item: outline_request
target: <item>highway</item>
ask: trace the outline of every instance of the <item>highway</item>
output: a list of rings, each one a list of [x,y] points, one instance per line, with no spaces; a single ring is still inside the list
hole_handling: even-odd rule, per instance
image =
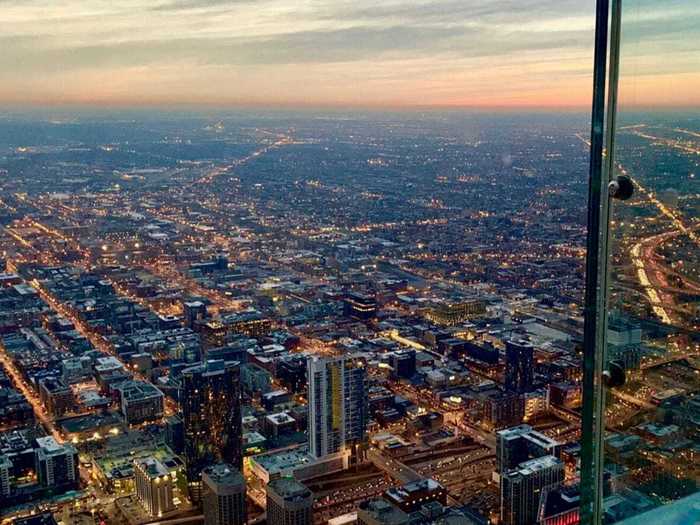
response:
[[[401,462],[393,458],[384,455],[382,451],[374,447],[370,447],[367,453],[367,457],[375,466],[388,474],[401,483],[404,484],[419,480],[424,478],[418,472]]]
[[[655,194],[641,183],[638,179],[633,177],[621,163],[616,163],[617,170],[622,174],[630,178],[638,192],[659,210],[660,214],[670,220],[674,228],[672,231],[656,234],[641,240],[632,246],[630,253],[631,260],[635,267],[637,278],[654,313],[663,323],[671,325],[679,325],[679,320],[673,311],[676,307],[674,297],[664,292],[668,287],[664,276],[674,271],[655,260],[655,250],[664,242],[678,235],[685,235],[700,247],[700,241],[695,232],[700,225],[688,227],[677,213],[657,198]],[[638,130],[648,126],[641,124],[623,128],[640,137],[662,143],[670,147],[677,147],[687,152],[700,154],[700,148],[687,148],[669,139],[663,139]],[[684,277],[684,284],[689,285],[697,292],[700,287],[695,283]],[[590,143],[583,135],[577,134],[577,138],[590,146]],[[688,131],[679,129],[675,131],[684,132]]]
[[[191,183],[191,186],[207,187],[217,178],[227,173],[233,169],[246,163],[264,154],[274,148],[284,145],[293,143],[293,139],[288,136],[279,134],[281,135],[277,135],[278,140],[259,149],[247,156],[236,160],[227,165],[219,166],[213,169],[206,175],[198,179]]]
[[[650,403],[620,391],[619,389],[612,388],[607,390],[614,396],[626,402],[636,406],[643,409],[650,410],[654,410],[658,407]]]
[[[368,452],[368,457],[373,464],[401,483],[406,484],[426,478],[417,471],[396,459],[385,456],[380,449],[371,446]],[[448,494],[448,505],[460,505],[459,500],[453,496]]]

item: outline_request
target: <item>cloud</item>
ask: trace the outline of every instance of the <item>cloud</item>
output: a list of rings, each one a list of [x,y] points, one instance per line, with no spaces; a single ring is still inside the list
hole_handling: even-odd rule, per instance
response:
[[[0,56],[0,65],[15,72],[36,69],[73,69],[130,65],[147,65],[168,62],[187,61],[191,63],[226,65],[264,65],[351,62],[372,59],[401,59],[434,56],[444,59],[507,55],[518,52],[570,47],[586,48],[590,43],[590,34],[585,31],[558,32],[555,36],[545,32],[511,31],[506,34],[495,34],[480,28],[469,27],[401,26],[381,28],[364,26],[337,30],[302,31],[255,38],[184,38],[150,41],[132,41],[113,44],[63,47],[59,41],[50,41],[48,35],[43,41],[52,43],[43,48],[35,46],[35,40],[24,37],[11,37],[0,40],[7,52]]]
[[[255,4],[260,3],[260,0],[174,0],[149,8],[154,11],[173,11],[173,12],[199,9],[220,8],[225,8],[234,6],[237,4]]]
[[[594,14],[594,3],[577,0],[561,0],[557,2],[550,0],[493,0],[489,1],[471,0],[425,0],[416,2],[392,2],[370,3],[353,2],[340,5],[336,2],[332,2],[319,10],[319,18],[331,20],[347,19],[360,20],[378,20],[397,19],[425,23],[454,23],[460,21],[490,21],[498,23],[516,20],[522,23],[534,19],[551,18],[570,16],[575,13]]]
[[[105,83],[119,81],[119,92],[167,90],[173,98],[186,91],[184,85],[205,87],[214,98],[217,89],[225,96],[232,88],[229,82],[237,82],[237,94],[248,90],[251,97],[274,91],[265,82],[294,86],[301,96],[332,95],[332,90],[352,85],[358,95],[391,98],[399,89],[407,97],[418,92],[417,103],[430,85],[433,93],[473,93],[479,88],[503,92],[528,92],[570,89],[574,82],[583,83],[591,71],[595,0],[355,0],[126,0],[64,0],[60,3],[47,0],[1,0],[0,23],[0,81],[3,93],[20,92],[33,83],[46,92],[58,92],[82,78],[81,90],[106,91]],[[626,11],[623,32],[623,60],[634,56],[637,75],[700,71],[700,26],[693,0],[668,0],[661,8],[655,0],[638,0],[634,10]],[[304,80],[312,70],[317,87]]]

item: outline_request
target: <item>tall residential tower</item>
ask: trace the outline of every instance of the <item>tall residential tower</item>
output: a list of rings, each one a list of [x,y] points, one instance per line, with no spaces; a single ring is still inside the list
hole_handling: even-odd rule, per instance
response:
[[[362,443],[365,438],[367,422],[367,390],[365,369],[361,364],[344,358],[313,357],[308,360],[308,399],[309,421],[308,426],[310,454],[318,459],[334,454],[346,451],[346,447]]]
[[[201,501],[201,473],[204,468],[219,462],[225,462],[240,470],[242,466],[242,436],[240,394],[240,378],[238,362],[225,362],[221,360],[211,360],[182,371],[182,380],[181,401],[184,431],[184,450],[187,478],[191,498],[196,502]]]

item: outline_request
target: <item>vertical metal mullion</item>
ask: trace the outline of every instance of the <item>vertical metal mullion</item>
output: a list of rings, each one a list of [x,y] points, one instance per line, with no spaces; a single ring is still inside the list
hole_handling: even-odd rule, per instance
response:
[[[592,525],[599,514],[597,475],[599,465],[594,464],[598,449],[595,442],[596,435],[595,426],[600,423],[595,418],[598,401],[596,394],[596,385],[600,383],[600,376],[596,377],[596,370],[600,368],[598,356],[596,351],[600,330],[598,317],[601,291],[599,277],[600,262],[601,210],[603,171],[603,151],[605,135],[605,87],[607,63],[609,0],[597,0],[594,57],[593,88],[589,177],[587,249],[584,306],[584,359],[583,382],[584,401],[582,414],[581,501],[581,523]],[[607,201],[607,188],[605,197]]]
[[[598,298],[598,322],[596,339],[595,388],[594,397],[597,401],[595,406],[593,434],[595,455],[593,463],[595,467],[593,481],[596,494],[593,507],[593,524],[602,524],[602,503],[604,488],[604,448],[606,388],[602,381],[603,372],[606,365],[607,347],[608,303],[610,288],[610,234],[612,211],[612,200],[607,189],[608,183],[615,177],[615,144],[617,112],[621,26],[622,0],[612,0],[611,8],[609,52],[608,83],[605,148],[603,155],[605,161],[601,175],[603,185],[601,189],[601,230],[599,242],[600,267],[599,271],[600,279]]]

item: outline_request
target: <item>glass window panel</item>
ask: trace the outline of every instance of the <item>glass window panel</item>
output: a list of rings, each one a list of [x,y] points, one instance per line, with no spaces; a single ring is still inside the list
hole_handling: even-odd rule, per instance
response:
[[[625,370],[626,384],[605,389],[605,428],[599,444],[604,456],[603,484],[598,497],[602,498],[600,520],[605,523],[696,523],[700,518],[700,498],[698,491],[700,431],[700,335],[700,111],[700,6],[695,0],[670,2],[624,1],[621,12],[619,83],[608,103],[618,103],[609,120],[612,178],[623,186],[628,178],[635,190],[629,200],[614,199],[610,214],[607,295],[607,325],[604,366],[611,372],[617,367]],[[615,58],[614,31],[611,58]],[[614,61],[609,70],[614,75]]]

